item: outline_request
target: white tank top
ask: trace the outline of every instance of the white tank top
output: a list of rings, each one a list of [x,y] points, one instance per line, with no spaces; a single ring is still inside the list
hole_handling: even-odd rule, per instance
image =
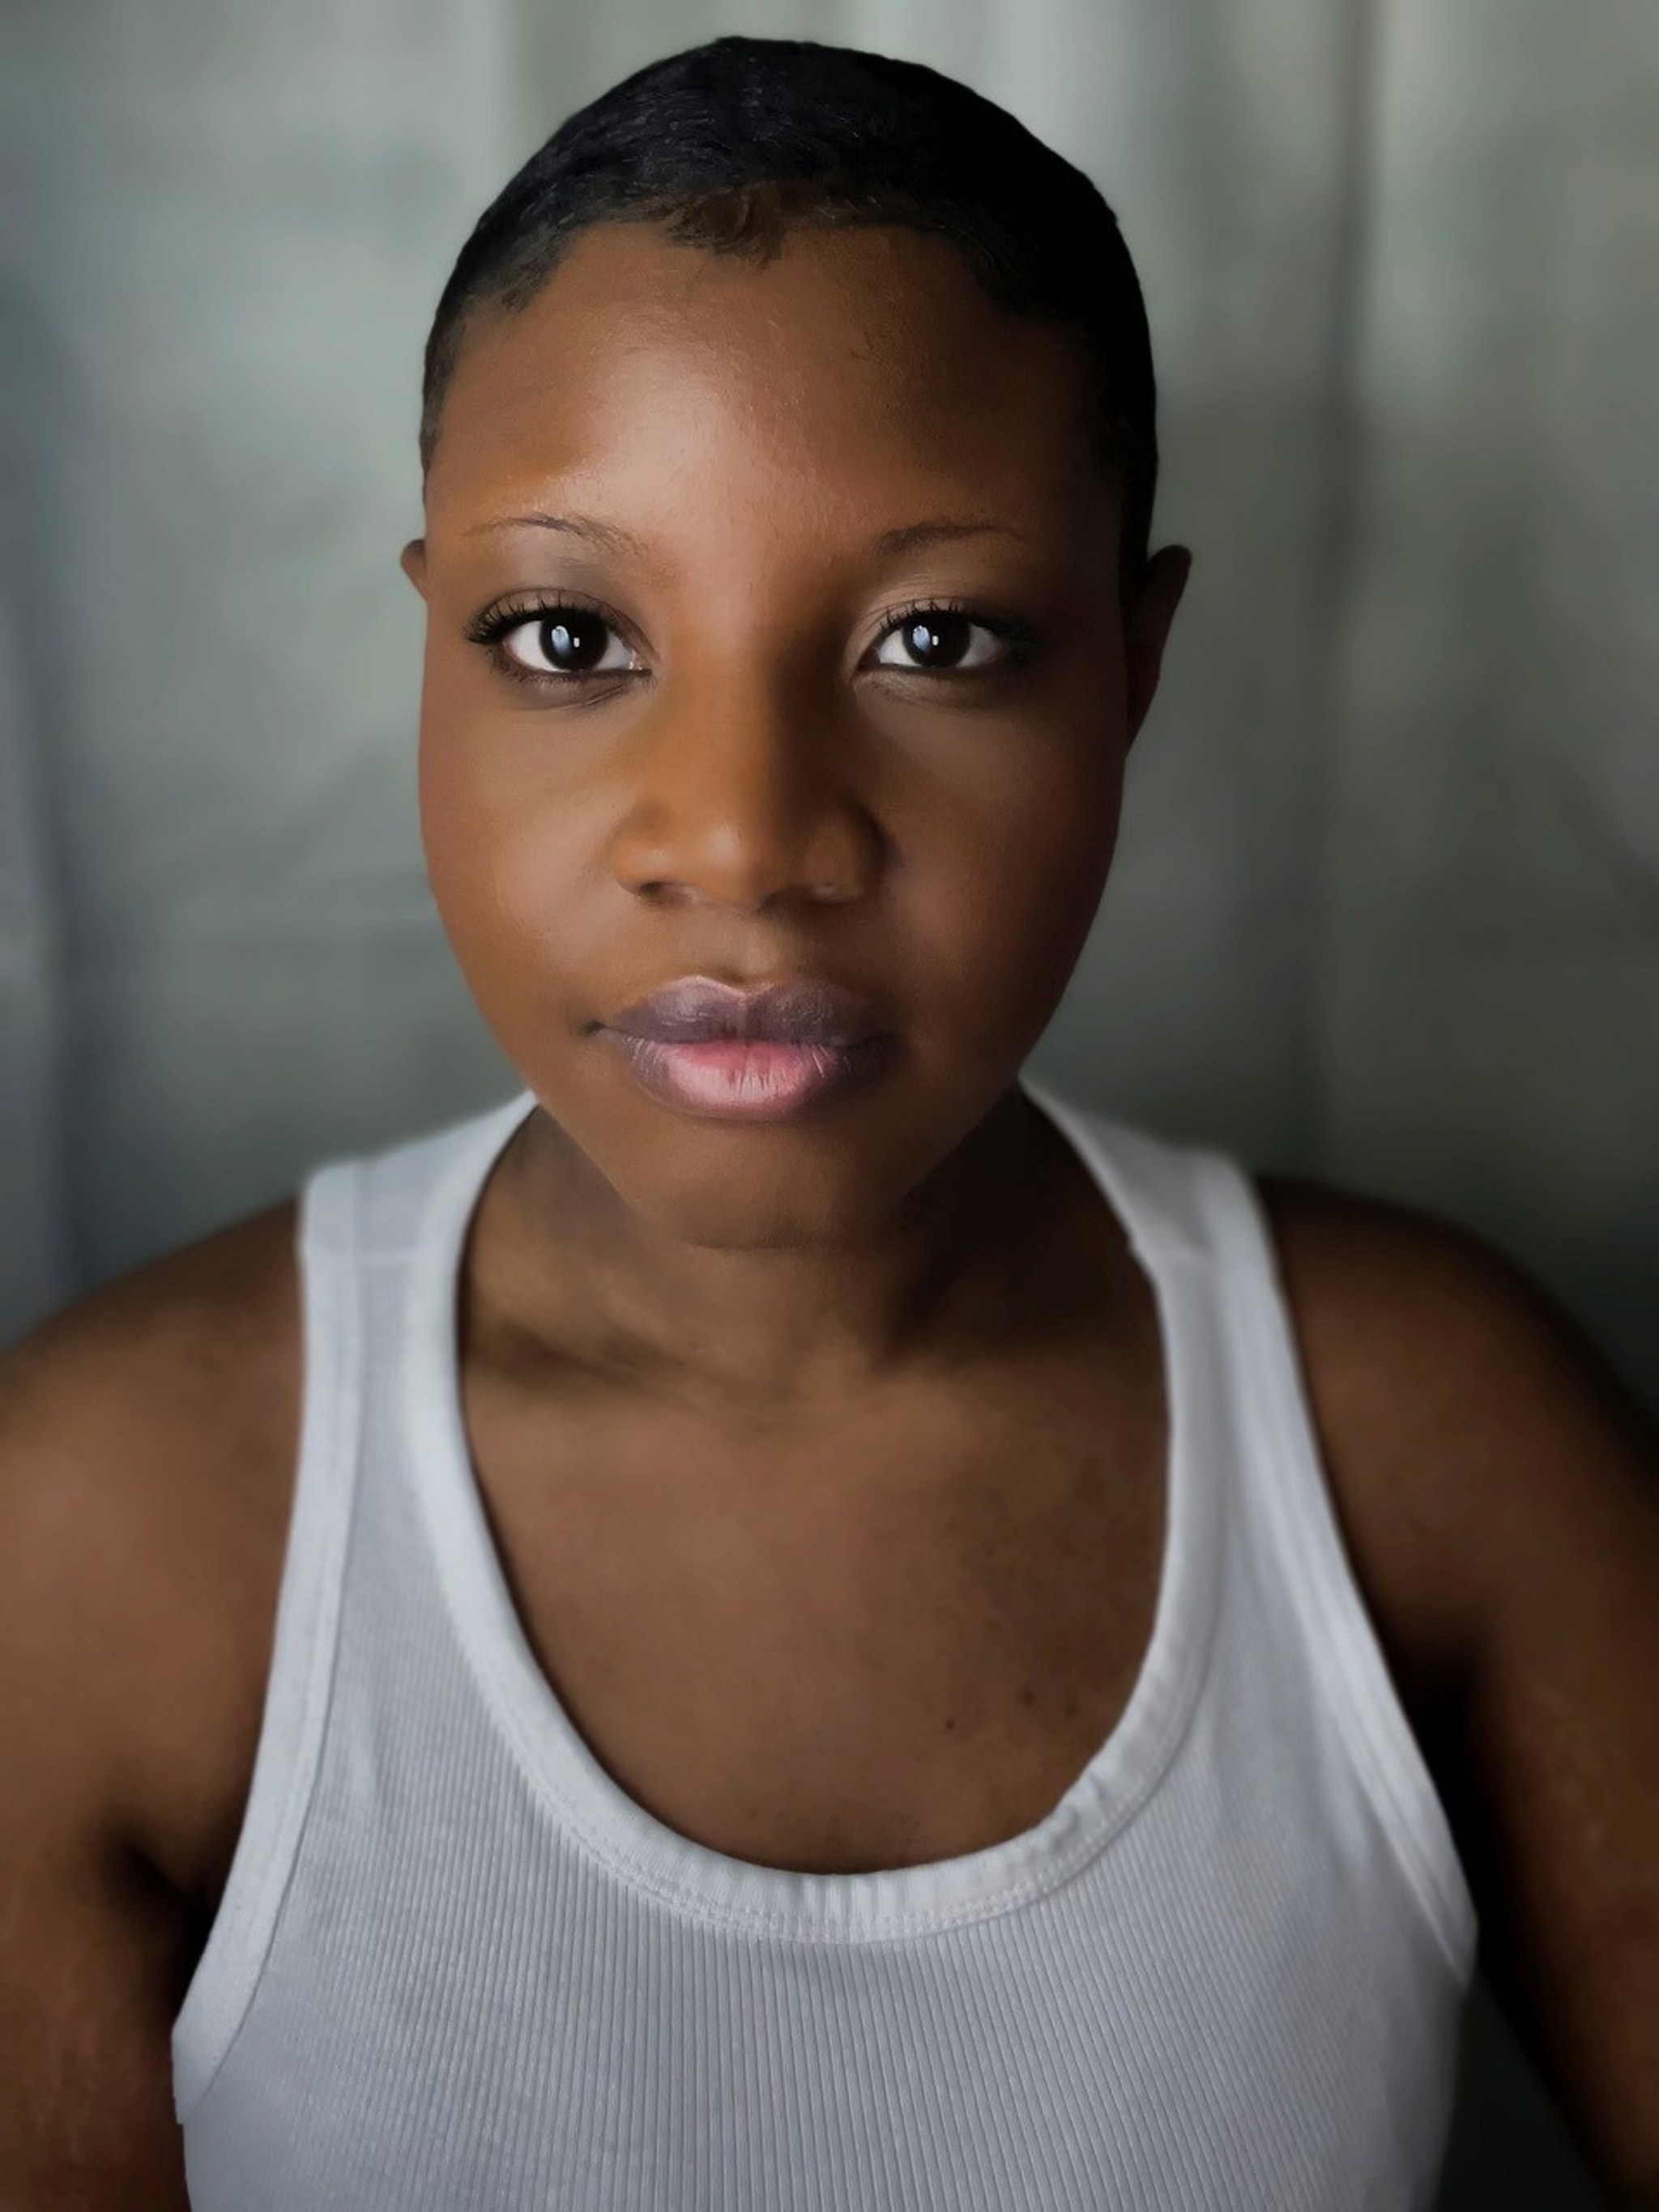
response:
[[[535,1103],[532,1095],[393,1149],[313,1170],[301,1196],[305,1393],[299,1463],[257,1759],[225,1893],[172,2034],[175,2092],[194,2212],[1091,2212],[1398,2211],[1430,2206],[1445,2147],[1477,1921],[1447,1820],[1387,1672],[1328,1501],[1267,1231],[1251,1181],[1225,1153],[1171,1142],[1021,1079],[1091,1170],[1157,1291],[1170,1420],[1165,1539],[1151,1645],[1119,1723],[1047,1817],[1014,1838],[946,1861],[845,1875],[769,1869],[701,1846],[647,1814],[599,1764],[530,1651],[482,1510],[459,1412],[454,1326],[458,1256],[488,1170]]]

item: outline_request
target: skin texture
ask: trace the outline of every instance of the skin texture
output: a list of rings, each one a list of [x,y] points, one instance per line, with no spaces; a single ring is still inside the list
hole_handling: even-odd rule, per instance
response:
[[[463,1275],[460,1360],[475,1471],[527,1630],[585,1729],[644,1802],[728,1836],[740,1777],[778,1681],[819,1699],[797,1732],[835,1757],[797,1775],[802,1850],[944,1856],[974,1825],[1045,1812],[1113,1723],[1145,1650],[1164,1445],[1148,1310],[1101,1209],[1012,1087],[1072,973],[1112,860],[1127,755],[1148,710],[1189,556],[1165,548],[1133,606],[1117,603],[1115,488],[1093,459],[1069,342],[995,307],[942,243],[892,232],[799,234],[768,265],[720,259],[621,226],[587,234],[531,307],[472,331],[448,399],[420,540],[404,556],[430,611],[419,775],[432,884],[462,968],[506,1053],[543,1102],[483,1192]],[[82,1298],[0,1364],[0,2212],[183,2212],[167,2036],[224,1884],[258,1744],[303,1387],[291,1202],[255,1216]],[[1294,1178],[1259,1178],[1334,1513],[1390,1671],[1449,1816],[1480,1915],[1481,1960],[1614,2205],[1659,2207],[1659,1452],[1593,1349],[1503,1256],[1450,1223]],[[696,969],[740,981],[821,973],[875,994],[906,1053],[878,1085],[807,1123],[742,1127],[679,1116],[637,1093],[591,1024],[649,987]],[[514,683],[465,629],[506,592],[601,601],[640,671],[569,696]],[[876,666],[884,627],[912,600],[961,596],[1029,620],[1044,648],[1025,670],[949,678]],[[879,535],[942,516],[1002,527],[878,553]],[[824,1836],[823,1809],[875,1804],[887,1788],[890,1832]],[[1000,1698],[1006,1710],[954,1759],[926,1741]],[[603,521],[629,545],[502,520],[533,511]],[[569,1454],[587,1487],[556,1480],[574,1380],[587,1413]],[[769,1788],[753,1833],[765,1858],[787,1813]],[[695,1614],[696,1587],[735,1593],[715,1619]],[[1061,1321],[1080,1323],[1088,1362],[1064,1356]],[[694,1540],[722,1572],[676,1571]],[[878,1494],[848,1502],[848,1465]]]
[[[451,388],[427,489],[425,534],[404,558],[429,609],[419,780],[428,873],[455,955],[495,1037],[543,1103],[511,1164],[530,1214],[557,1226],[535,1254],[542,1332],[579,1356],[647,1358],[713,1401],[811,1413],[896,1369],[958,1356],[963,1332],[1006,1273],[1005,1232],[1041,1181],[1040,1140],[1012,1081],[1057,1005],[1094,918],[1117,836],[1125,757],[1150,704],[1191,556],[1165,548],[1132,609],[1118,605],[1116,485],[1091,459],[1077,341],[997,307],[944,242],[890,229],[795,232],[768,265],[677,246],[653,228],[607,224],[581,235],[538,299],[467,347]],[[677,1114],[644,1097],[593,1024],[653,985],[696,971],[739,982],[817,974],[872,993],[904,1043],[902,1061],[872,1088],[797,1123],[738,1126]],[[502,596],[564,590],[601,603],[637,655],[641,672],[577,687],[516,683],[465,629]],[[1041,634],[1031,665],[948,674],[872,665],[872,652],[908,604],[942,598],[1020,617]],[[627,548],[511,520],[528,514],[589,517],[633,541]],[[984,527],[884,553],[882,536],[941,520]]]

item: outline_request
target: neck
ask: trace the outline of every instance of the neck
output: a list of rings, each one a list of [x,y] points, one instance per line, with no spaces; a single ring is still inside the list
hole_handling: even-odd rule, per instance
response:
[[[492,1322],[535,1360],[739,1420],[811,1421],[909,1378],[1009,1355],[1042,1324],[1075,1275],[1081,1164],[1048,1117],[1016,1085],[914,1190],[880,1231],[854,1241],[758,1249],[691,1244],[662,1233],[635,1213],[563,1130],[539,1109],[514,1136],[486,1194],[496,1217],[489,1281],[481,1292]],[[1097,1250],[1103,1209],[1091,1188],[1085,1231]]]

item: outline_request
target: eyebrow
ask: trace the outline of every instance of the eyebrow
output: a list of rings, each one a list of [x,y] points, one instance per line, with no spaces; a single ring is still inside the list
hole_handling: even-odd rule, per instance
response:
[[[1010,525],[992,520],[943,518],[920,521],[885,532],[872,541],[872,550],[884,555],[911,551],[936,542],[987,533],[1005,534],[1025,543],[1021,534]]]
[[[586,538],[614,551],[642,556],[646,550],[639,539],[619,527],[582,514],[556,514],[534,509],[472,525],[463,535],[471,536],[520,527],[543,528]],[[988,533],[1004,534],[1025,542],[1012,526],[989,519],[934,518],[902,526],[880,533],[871,543],[870,550],[882,556],[895,556],[939,542]]]
[[[462,535],[470,536],[526,526],[543,528],[586,537],[614,550],[641,554],[644,550],[641,543],[629,533],[616,526],[582,514],[556,514],[533,510],[493,519],[469,527]]]

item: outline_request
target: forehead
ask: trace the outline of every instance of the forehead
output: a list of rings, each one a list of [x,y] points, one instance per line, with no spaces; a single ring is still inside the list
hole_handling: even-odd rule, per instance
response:
[[[1023,514],[1034,527],[1097,529],[1116,492],[1093,453],[1085,349],[1073,331],[1010,311],[991,298],[951,243],[906,229],[878,226],[793,229],[769,261],[677,244],[653,225],[607,222],[577,235],[550,280],[523,308],[484,311],[466,335],[447,395],[427,491],[428,528],[457,523],[555,483],[623,498],[647,485],[659,506],[677,483],[705,500],[712,471],[728,501],[744,494],[857,511],[924,498]]]

